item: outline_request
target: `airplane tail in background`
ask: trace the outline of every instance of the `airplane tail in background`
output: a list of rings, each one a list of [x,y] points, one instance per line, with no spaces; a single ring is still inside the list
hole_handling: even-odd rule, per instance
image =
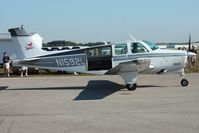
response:
[[[31,35],[26,32],[23,28],[13,28],[8,30],[10,32],[14,46],[16,50],[16,55],[17,59],[33,58],[31,57],[46,55],[48,52],[44,50],[42,50],[42,41],[43,41],[42,37],[38,34],[36,33]]]

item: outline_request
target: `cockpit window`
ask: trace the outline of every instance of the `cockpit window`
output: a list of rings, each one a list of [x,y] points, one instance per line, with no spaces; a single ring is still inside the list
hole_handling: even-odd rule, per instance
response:
[[[142,41],[144,42],[153,50],[159,49],[159,46],[158,48],[157,44],[144,40]]]
[[[139,43],[132,43],[131,45],[131,49],[132,53],[141,53],[148,52],[148,51],[143,44]]]
[[[127,44],[116,44],[115,47],[115,53],[116,55],[127,54]]]

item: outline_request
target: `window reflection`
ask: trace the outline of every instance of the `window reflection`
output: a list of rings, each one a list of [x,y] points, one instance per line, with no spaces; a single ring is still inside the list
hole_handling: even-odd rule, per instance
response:
[[[111,56],[111,47],[109,46],[105,47],[100,47],[94,48],[87,50],[87,56],[90,57],[98,57]]]
[[[118,55],[123,54],[127,54],[127,44],[116,44],[115,47],[115,54]]]

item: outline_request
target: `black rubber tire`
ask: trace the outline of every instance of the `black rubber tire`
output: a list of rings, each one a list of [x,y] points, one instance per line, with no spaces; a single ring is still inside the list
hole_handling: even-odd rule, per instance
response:
[[[181,85],[184,87],[188,86],[189,83],[187,79],[182,79],[181,81]]]
[[[126,84],[126,88],[130,91],[135,91],[137,88],[137,84],[135,83],[133,84]]]

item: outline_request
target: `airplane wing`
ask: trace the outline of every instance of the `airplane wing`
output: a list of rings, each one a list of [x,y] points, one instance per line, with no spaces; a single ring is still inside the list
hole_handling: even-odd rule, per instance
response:
[[[119,75],[123,73],[128,73],[135,72],[140,73],[149,69],[150,69],[150,60],[148,59],[138,59],[140,60],[136,60],[125,62],[123,62],[119,64],[105,73],[107,75],[114,75],[119,74]]]

